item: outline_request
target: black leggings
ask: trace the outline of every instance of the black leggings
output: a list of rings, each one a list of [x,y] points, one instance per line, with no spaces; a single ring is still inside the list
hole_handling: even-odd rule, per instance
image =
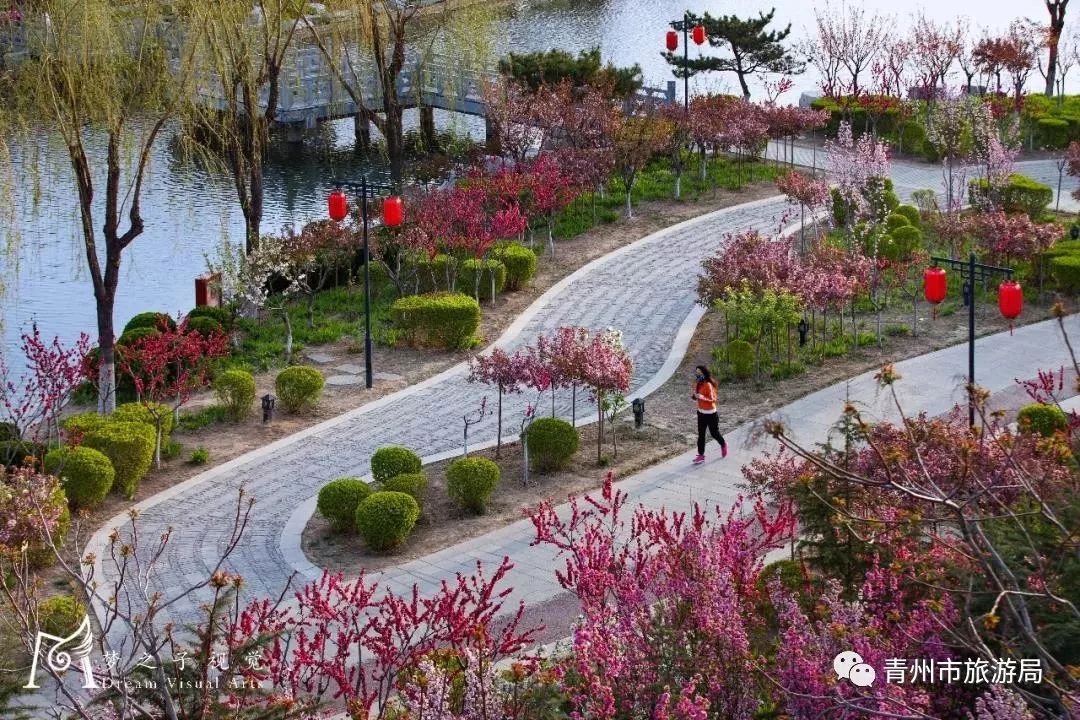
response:
[[[699,455],[703,455],[705,450],[706,438],[706,430],[722,447],[726,447],[726,443],[719,430],[718,419],[718,413],[703,413],[699,411],[697,414],[698,424],[698,433],[697,450]]]

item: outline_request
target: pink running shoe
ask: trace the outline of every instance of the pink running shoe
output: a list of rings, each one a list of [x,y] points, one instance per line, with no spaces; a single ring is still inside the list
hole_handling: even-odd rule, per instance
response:
[[[726,444],[721,446],[721,452],[722,458],[726,458],[728,454],[728,449]]]
[[[705,456],[703,455],[696,455],[694,459],[693,460],[693,464],[698,465],[702,464],[705,460]]]

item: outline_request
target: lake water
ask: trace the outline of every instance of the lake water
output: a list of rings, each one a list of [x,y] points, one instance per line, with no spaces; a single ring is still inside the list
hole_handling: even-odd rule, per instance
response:
[[[18,357],[18,333],[36,320],[46,336],[59,335],[70,342],[83,329],[94,337],[96,325],[92,290],[87,273],[70,170],[63,146],[42,148],[39,173],[25,168],[15,175],[15,186],[1,197],[13,200],[18,233],[5,238],[17,248],[14,254],[0,255],[0,276],[7,288],[0,301],[4,351],[12,359]],[[118,331],[131,316],[144,310],[185,311],[194,303],[194,278],[205,270],[205,260],[226,238],[236,242],[243,238],[243,221],[229,180],[177,164],[165,143],[159,143],[142,197],[145,231],[125,253],[115,316]],[[662,85],[672,76],[660,56],[667,20],[679,18],[688,5],[676,0],[569,0],[512,3],[493,31],[498,51],[561,48],[573,51],[599,45],[604,56],[621,65],[640,63],[648,85]],[[309,153],[291,157],[274,157],[267,167],[264,231],[272,231],[288,221],[300,223],[325,216],[325,200],[335,177],[354,178],[365,169],[346,153],[326,154],[320,159]],[[742,1],[737,5],[713,0],[692,4],[691,9],[719,14],[735,12],[742,16],[775,7],[778,23],[792,23],[793,37],[803,37],[814,25],[814,10],[840,12],[841,4],[808,3],[803,0]],[[1045,10],[1042,2],[1007,3],[972,0],[953,0],[928,6],[926,12],[939,21],[964,16],[977,19],[974,25],[1000,30],[1020,11],[1042,21]],[[352,124],[347,121],[323,128],[319,141],[324,148],[349,148],[352,142]],[[903,27],[918,5],[874,0],[865,7],[898,14],[896,26]],[[732,76],[691,79],[691,92],[727,90],[737,87]],[[815,88],[813,75],[805,75],[787,99],[794,102],[801,91]],[[476,131],[477,122],[439,118]]]

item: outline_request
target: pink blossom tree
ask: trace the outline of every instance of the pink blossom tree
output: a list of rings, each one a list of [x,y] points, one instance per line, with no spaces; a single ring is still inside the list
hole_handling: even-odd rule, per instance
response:
[[[498,393],[496,416],[497,420],[497,434],[496,457],[501,451],[502,413],[503,395],[509,393],[521,393],[523,362],[520,354],[510,355],[500,348],[494,348],[489,355],[478,355],[471,359],[469,381],[496,386]]]
[[[597,461],[600,462],[602,458],[601,450],[604,427],[604,416],[605,404],[613,395],[628,392],[633,372],[633,361],[623,345],[620,332],[610,328],[592,336],[589,344],[582,349],[578,371],[582,383],[590,387],[592,401],[596,403],[598,412]]]
[[[24,370],[18,379],[13,378],[2,352],[0,352],[0,419],[13,423],[20,438],[35,443],[47,444],[54,437],[60,437],[59,418],[77,388],[88,379],[86,359],[89,349],[89,336],[82,332],[74,345],[68,348],[55,336],[50,344],[43,341],[38,325],[33,323],[30,333],[22,333],[21,342]]]
[[[544,220],[547,230],[549,253],[553,256],[555,251],[554,238],[554,225],[558,214],[572,203],[580,193],[580,188],[575,181],[575,176],[563,170],[558,157],[551,153],[542,153],[529,164],[526,171],[529,179],[528,188],[531,195],[531,204]]]
[[[786,174],[777,177],[775,181],[777,188],[787,196],[790,201],[798,205],[800,209],[800,236],[801,244],[805,244],[805,215],[807,207],[813,211],[826,205],[830,200],[830,189],[827,182],[809,177],[803,173],[793,170]]]

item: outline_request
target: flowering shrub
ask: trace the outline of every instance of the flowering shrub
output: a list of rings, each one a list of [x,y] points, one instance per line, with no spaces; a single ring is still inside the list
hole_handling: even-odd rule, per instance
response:
[[[53,476],[40,474],[31,468],[24,467],[0,473],[0,550],[9,554],[18,554],[25,551],[28,562],[35,567],[42,567],[56,561],[51,545],[61,547],[70,525],[70,515],[65,494],[58,479]]]

